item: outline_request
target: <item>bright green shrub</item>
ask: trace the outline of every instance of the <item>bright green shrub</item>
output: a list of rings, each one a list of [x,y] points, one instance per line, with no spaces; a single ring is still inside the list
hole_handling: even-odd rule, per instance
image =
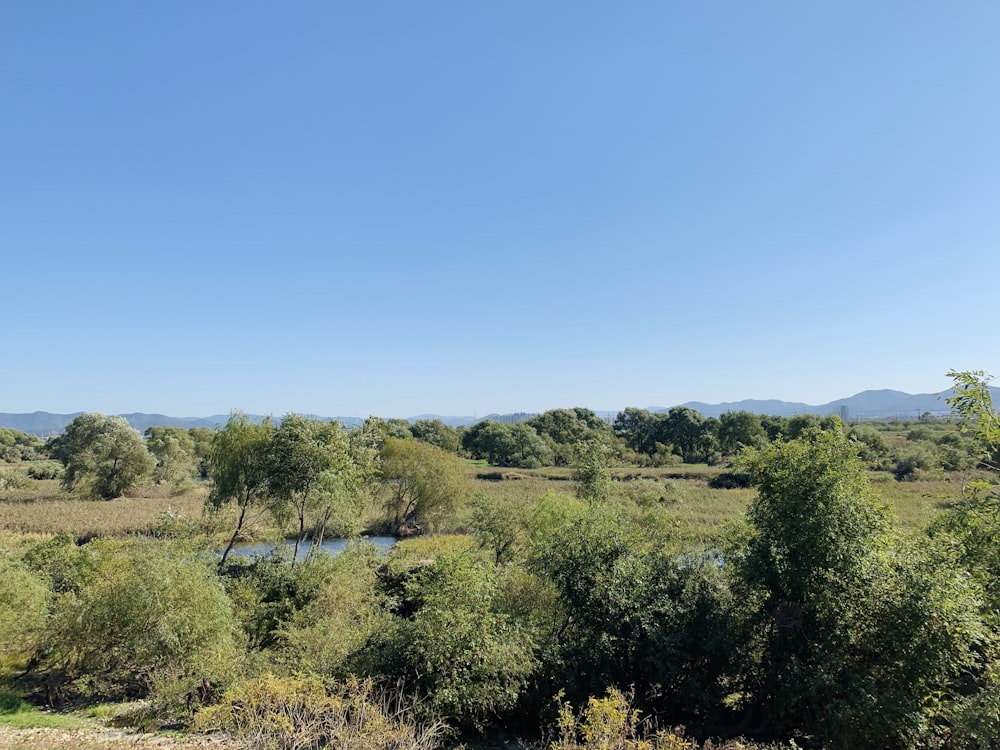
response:
[[[351,655],[360,650],[373,637],[391,626],[391,616],[383,604],[382,597],[376,590],[376,568],[384,562],[373,545],[363,544],[346,550],[329,560],[328,573],[308,603],[291,613],[276,631],[281,661],[296,671],[304,670],[329,677],[343,677],[347,675]]]
[[[94,570],[77,591],[65,594],[58,600],[39,653],[41,664],[55,680],[61,676],[86,692],[110,696],[151,694],[154,690],[167,691],[172,695],[204,693],[230,679],[237,661],[236,625],[229,600],[213,569],[212,561],[184,546],[147,540],[94,544]]]
[[[374,674],[401,679],[415,688],[421,710],[431,717],[452,719],[460,725],[481,730],[491,721],[506,714],[514,707],[533,674],[536,664],[532,634],[504,610],[500,573],[495,565],[476,555],[440,555],[432,564],[418,569],[405,585],[405,593],[397,611],[410,616],[396,618],[394,628],[384,636],[373,640],[366,654],[366,666]]]
[[[0,555],[0,653],[16,653],[28,650],[45,626],[52,592],[44,578],[21,563]]]

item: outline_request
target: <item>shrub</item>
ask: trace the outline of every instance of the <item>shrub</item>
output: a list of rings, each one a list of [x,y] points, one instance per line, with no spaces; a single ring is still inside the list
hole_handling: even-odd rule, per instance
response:
[[[71,687],[102,696],[149,695],[156,691],[196,699],[231,677],[236,660],[235,622],[228,598],[213,570],[212,561],[181,545],[144,540],[133,542],[96,543],[94,570],[77,591],[68,593],[59,600],[39,652],[40,661],[55,683],[60,677],[75,681]]]
[[[42,577],[35,573],[19,562],[0,556],[0,653],[9,652],[16,653],[30,648],[31,644],[44,627],[48,613],[48,608],[51,597],[51,590]]]
[[[450,718],[462,726],[482,731],[488,722],[504,715],[512,709],[526,687],[536,665],[533,637],[503,609],[504,599],[498,567],[472,556],[443,554],[431,565],[422,567],[404,584],[405,594],[398,610],[410,617],[398,617],[393,629],[371,643],[366,656],[371,673],[401,678],[413,685],[421,702],[418,709],[435,718]]]
[[[684,738],[684,729],[680,727],[671,730],[659,730],[652,724],[640,719],[641,712],[633,706],[633,695],[610,687],[604,698],[589,698],[586,706],[579,716],[575,715],[570,704],[559,700],[558,737],[550,746],[551,750],[696,750],[698,744]]]
[[[719,474],[708,482],[709,487],[715,489],[744,489],[752,486],[751,478],[748,474],[740,472],[730,472],[726,471]]]
[[[34,480],[61,479],[63,474],[63,468],[58,462],[52,461],[36,462],[27,469],[27,476]]]
[[[430,750],[439,746],[446,733],[446,727],[438,721],[423,726],[414,721],[409,706],[401,700],[378,690],[372,681],[353,678],[342,684],[327,685],[316,677],[278,677],[266,673],[257,679],[240,684],[225,693],[220,704],[200,711],[195,724],[202,729],[225,731],[240,747],[249,749],[300,750],[329,747],[345,750],[375,750],[388,749]]]
[[[28,478],[22,473],[14,469],[0,469],[0,491],[20,489],[26,487],[29,483]]]

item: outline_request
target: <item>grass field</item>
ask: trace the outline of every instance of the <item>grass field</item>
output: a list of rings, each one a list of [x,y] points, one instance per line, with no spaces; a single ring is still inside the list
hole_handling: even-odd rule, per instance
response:
[[[97,537],[150,534],[167,523],[187,523],[202,531],[222,535],[233,526],[229,511],[213,517],[203,512],[209,486],[191,482],[178,489],[168,485],[142,485],[125,497],[107,501],[82,499],[61,489],[57,480],[31,480],[23,488],[0,490],[0,530],[15,534],[42,535],[69,532],[81,539]],[[677,521],[681,538],[694,543],[709,541],[724,523],[742,515],[755,492],[745,489],[712,489],[707,482],[724,469],[699,465],[685,465],[661,468],[620,468],[613,471],[615,493],[645,507],[655,507]],[[902,530],[918,529],[937,513],[960,498],[963,486],[972,476],[967,473],[946,474],[917,481],[898,482],[885,472],[871,473],[872,486],[895,510]],[[549,493],[573,494],[575,490],[571,469],[555,467],[532,470],[501,469],[470,463],[469,472],[473,492],[501,500],[531,501]],[[465,508],[443,524],[442,531],[459,532],[467,530],[470,514]],[[250,537],[270,538],[280,533],[261,519],[247,529]],[[375,503],[366,515],[370,520],[376,517]]]

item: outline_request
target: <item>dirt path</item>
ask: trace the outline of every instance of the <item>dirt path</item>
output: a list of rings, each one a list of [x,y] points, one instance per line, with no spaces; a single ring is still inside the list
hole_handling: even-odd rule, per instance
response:
[[[221,739],[209,737],[178,737],[163,735],[135,733],[123,730],[102,728],[72,729],[33,728],[29,729],[17,729],[0,725],[0,750],[210,750],[226,750],[233,747],[224,743]]]

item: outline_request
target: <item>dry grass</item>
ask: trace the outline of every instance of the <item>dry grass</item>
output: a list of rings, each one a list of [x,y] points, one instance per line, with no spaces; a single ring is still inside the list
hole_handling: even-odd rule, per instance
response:
[[[170,511],[175,518],[211,533],[223,534],[232,527],[231,508],[212,518],[202,512],[209,488],[205,484],[189,483],[182,492],[168,485],[143,485],[125,497],[109,501],[86,500],[62,490],[57,480],[32,480],[25,488],[0,491],[0,531],[31,535],[46,535],[68,531],[81,539],[153,533],[163,513]],[[676,521],[681,539],[691,543],[709,542],[725,523],[742,515],[754,494],[753,490],[709,488],[708,481],[725,469],[700,465],[685,465],[659,468],[613,468],[615,494],[632,499],[648,508],[651,504]],[[896,482],[888,473],[872,473],[873,488],[895,509],[901,529],[909,531],[923,527],[934,515],[960,498],[962,487],[972,476],[964,473],[946,474],[910,482]],[[476,493],[502,501],[532,502],[548,493],[575,495],[576,484],[568,467],[551,467],[537,470],[501,469],[469,463],[468,471]],[[471,509],[464,508],[440,526],[439,532],[468,532]],[[271,538],[280,534],[264,516],[247,528],[247,538]],[[378,521],[380,511],[373,502],[366,510],[364,522],[373,527]]]
[[[0,530],[29,534],[51,534],[67,532],[83,539],[95,537],[147,534],[154,530],[161,515],[169,510],[177,517],[203,526],[203,508],[208,489],[203,486],[193,486],[187,491],[179,492],[168,486],[141,486],[128,496],[108,501],[82,499],[60,489],[58,480],[42,480],[33,482],[27,488],[0,493]]]
[[[662,489],[653,495],[653,501],[663,513],[677,520],[680,540],[692,544],[709,543],[726,523],[742,516],[756,493],[751,489],[714,489],[708,486],[708,480],[722,470],[704,466],[684,466],[650,469],[616,469],[615,494],[627,496],[635,480],[643,480],[646,488],[657,486]],[[956,474],[899,483],[887,473],[880,472],[871,474],[872,487],[894,508],[901,529],[908,532],[922,528],[938,513],[948,507],[961,497],[961,489],[970,476]],[[498,500],[534,500],[547,493],[574,495],[576,488],[569,469],[512,470],[488,471],[477,466],[477,473],[500,477],[495,479],[478,478],[475,483],[477,492]]]

